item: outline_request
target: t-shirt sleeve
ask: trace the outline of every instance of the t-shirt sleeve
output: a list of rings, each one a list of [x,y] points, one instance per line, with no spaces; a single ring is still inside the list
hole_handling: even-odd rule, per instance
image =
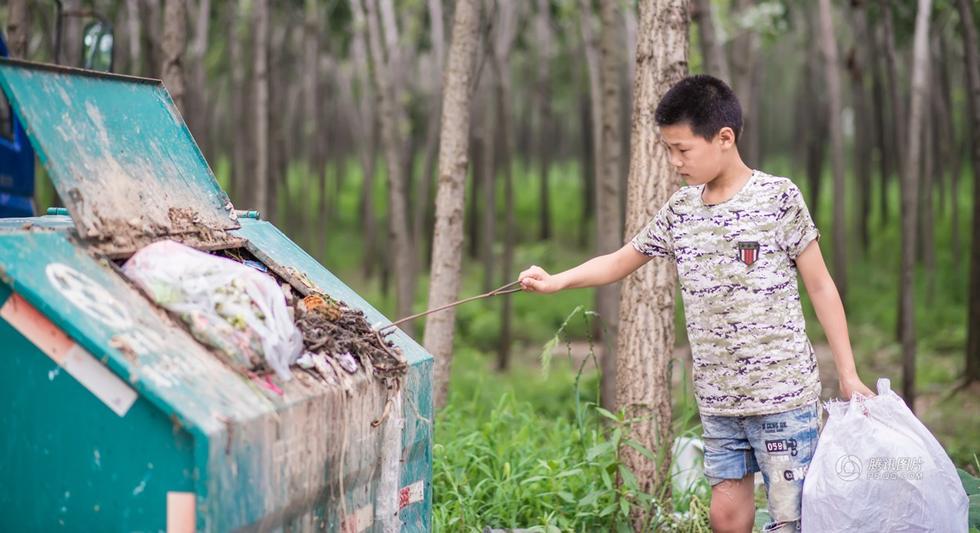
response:
[[[653,257],[673,257],[673,252],[672,240],[670,230],[670,223],[668,218],[669,208],[669,203],[663,206],[654,217],[630,242],[637,251],[645,255]]]
[[[784,202],[781,210],[780,223],[782,239],[781,246],[791,260],[795,260],[812,241],[820,239],[820,233],[811,217],[802,194],[798,187],[794,183],[784,194]]]

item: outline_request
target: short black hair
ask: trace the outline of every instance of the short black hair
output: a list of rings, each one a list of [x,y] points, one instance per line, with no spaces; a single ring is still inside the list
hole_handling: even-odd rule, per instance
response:
[[[723,127],[730,127],[733,131],[737,141],[740,136],[743,124],[741,107],[735,94],[729,86],[719,79],[708,75],[701,74],[686,77],[670,88],[660,101],[655,111],[655,122],[660,126],[688,123],[694,134],[700,136],[709,141],[713,139]]]

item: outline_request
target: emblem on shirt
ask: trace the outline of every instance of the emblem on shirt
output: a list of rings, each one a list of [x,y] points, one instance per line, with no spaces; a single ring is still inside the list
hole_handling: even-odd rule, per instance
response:
[[[760,247],[759,243],[755,241],[739,241],[737,245],[739,256],[739,260],[749,266],[750,266],[758,259]]]

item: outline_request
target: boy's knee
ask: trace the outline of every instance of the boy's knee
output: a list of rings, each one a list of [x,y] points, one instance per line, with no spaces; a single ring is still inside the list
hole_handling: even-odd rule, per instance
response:
[[[744,487],[744,480],[726,480],[713,487],[709,516],[712,529],[715,533],[741,533],[750,532],[754,522],[755,508],[751,490]]]

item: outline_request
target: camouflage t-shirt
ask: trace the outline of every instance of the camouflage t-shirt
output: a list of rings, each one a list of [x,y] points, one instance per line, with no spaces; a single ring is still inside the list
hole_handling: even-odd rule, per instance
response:
[[[806,334],[797,281],[796,257],[819,235],[798,188],[788,179],[755,171],[733,198],[719,204],[707,205],[702,198],[703,185],[684,187],[674,194],[649,224],[632,239],[633,247],[645,255],[671,258],[676,261],[694,366],[693,376],[698,407],[703,414],[744,416],[779,412],[799,407],[819,398],[820,386],[815,354]]]

